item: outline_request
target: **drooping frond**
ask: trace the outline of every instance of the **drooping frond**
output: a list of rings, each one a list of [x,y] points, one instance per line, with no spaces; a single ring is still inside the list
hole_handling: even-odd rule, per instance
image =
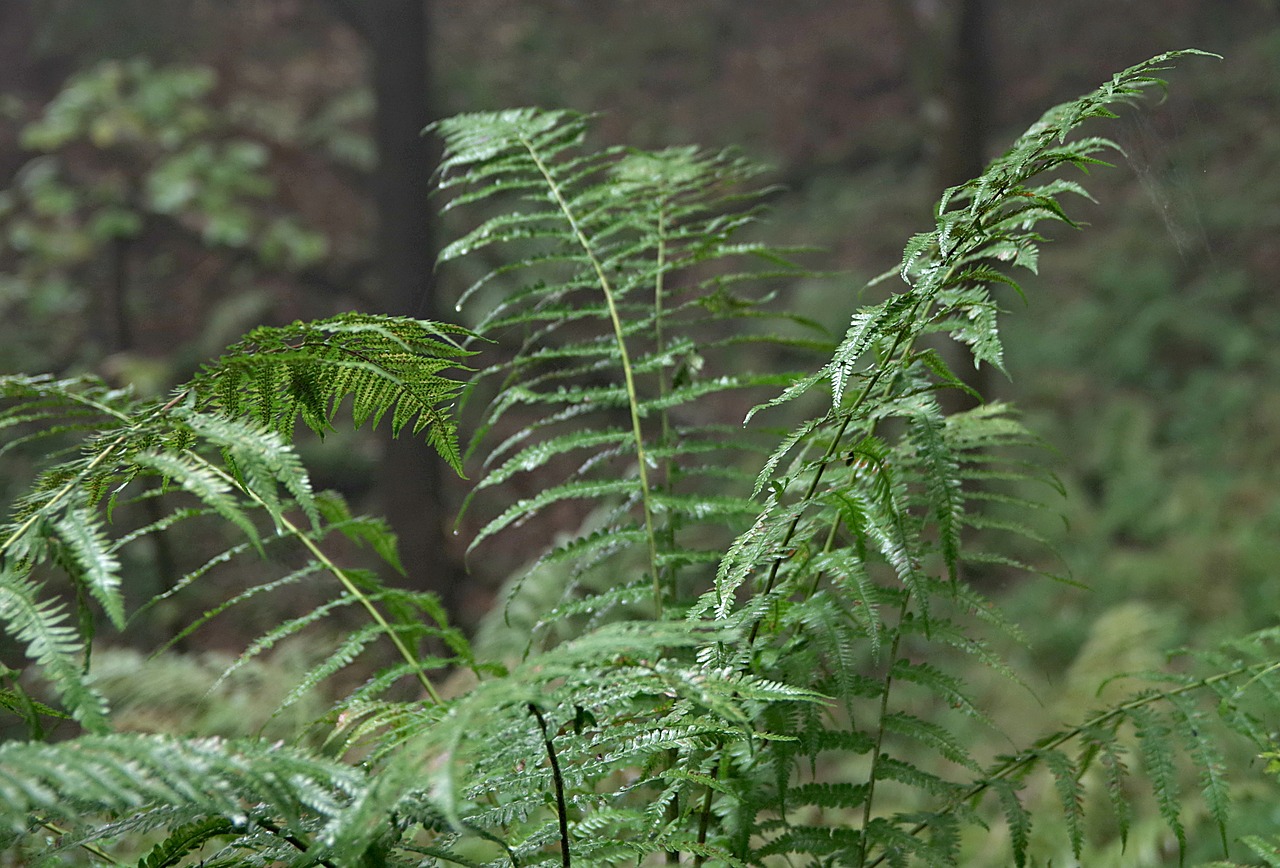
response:
[[[80,831],[90,827],[94,819],[131,814],[162,805],[167,811],[166,822],[179,826],[197,824],[208,832],[228,822],[246,850],[265,848],[294,853],[293,865],[338,849],[360,853],[377,829],[352,829],[347,814],[368,786],[367,777],[356,767],[315,757],[297,749],[260,742],[113,734],[85,737],[59,744],[15,743],[0,745],[0,815],[9,841],[28,832],[30,823],[58,823]]]
[[[94,380],[20,376],[0,378],[0,429],[13,445],[57,438],[67,444],[16,504],[11,520],[0,528],[0,620],[22,644],[72,715],[91,731],[104,728],[105,705],[85,678],[95,627],[91,599],[117,630],[130,618],[123,561],[158,536],[175,533],[189,523],[218,519],[241,535],[199,568],[177,578],[170,596],[222,564],[290,538],[344,589],[336,598],[365,609],[406,660],[417,660],[407,643],[418,637],[421,611],[383,614],[374,605],[378,584],[335,565],[317,546],[332,527],[366,543],[395,564],[393,536],[383,526],[353,518],[333,497],[317,498],[306,470],[289,442],[297,416],[318,428],[328,427],[344,395],[354,395],[353,410],[357,424],[392,412],[392,429],[424,430],[443,456],[459,467],[454,424],[446,404],[456,397],[459,385],[442,374],[467,354],[451,338],[464,330],[407,319],[345,315],[315,323],[257,330],[165,402],[141,400]],[[46,595],[47,565],[67,576],[80,594],[79,618],[73,624],[64,601]],[[272,578],[258,588],[279,588],[289,582]],[[293,519],[299,511],[306,520],[300,527]]]
[[[319,435],[329,430],[344,398],[351,395],[353,420],[358,427],[368,421],[375,426],[390,411],[393,436],[407,425],[414,436],[425,430],[428,442],[459,472],[462,466],[456,443],[456,426],[448,405],[459,395],[460,383],[441,372],[460,367],[460,360],[470,354],[456,340],[469,332],[459,327],[407,318],[347,313],[332,318],[282,327],[258,327],[229,349],[224,356],[204,368],[192,383],[201,405],[211,407],[231,416],[246,417],[289,438],[299,417]]]

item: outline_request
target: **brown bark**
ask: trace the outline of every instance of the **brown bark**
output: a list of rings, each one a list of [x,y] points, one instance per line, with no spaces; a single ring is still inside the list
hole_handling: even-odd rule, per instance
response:
[[[957,7],[952,36],[947,47],[947,60],[940,89],[943,106],[943,120],[935,175],[942,186],[949,186],[969,180],[982,172],[986,164],[985,154],[990,100],[989,50],[986,37],[986,0],[960,0]]]

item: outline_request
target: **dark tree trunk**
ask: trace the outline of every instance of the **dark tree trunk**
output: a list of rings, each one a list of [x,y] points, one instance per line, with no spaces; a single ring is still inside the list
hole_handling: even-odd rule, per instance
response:
[[[990,93],[989,49],[986,38],[986,0],[960,0],[956,9],[956,19],[953,23],[953,36],[946,47],[947,58],[940,87],[943,120],[935,175],[942,186],[951,186],[975,177],[985,169]]]
[[[978,176],[985,168],[990,98],[989,49],[986,40],[986,0],[960,0],[957,5],[950,38],[944,48],[946,60],[939,89],[942,121],[934,175],[940,188],[956,185]],[[943,352],[944,359],[957,375],[987,400],[994,398],[991,393],[996,379],[990,366],[975,368],[966,347],[949,341]],[[952,412],[973,406],[973,398],[954,389],[940,395],[945,410]]]
[[[439,319],[439,312],[431,281],[436,248],[433,206],[429,197],[432,173],[438,157],[432,140],[421,131],[433,119],[428,60],[428,20],[425,0],[371,0],[361,4],[336,3],[339,12],[366,37],[369,50],[375,103],[374,134],[378,163],[372,180],[377,217],[376,268],[378,308],[387,313]],[[385,440],[378,483],[384,513],[399,537],[401,554],[412,587],[438,593],[447,607],[453,608],[461,568],[449,554],[444,474],[449,471],[422,440],[407,435]]]
[[[936,192],[976,177],[985,169],[989,110],[991,103],[990,47],[987,42],[987,0],[958,0],[948,10],[904,0],[896,0],[894,5],[908,50],[908,63],[928,124]],[[935,346],[943,359],[956,375],[989,400],[996,379],[989,367],[975,368],[967,348],[945,338]],[[973,398],[957,390],[949,390],[938,395],[944,409],[950,413],[973,406]]]

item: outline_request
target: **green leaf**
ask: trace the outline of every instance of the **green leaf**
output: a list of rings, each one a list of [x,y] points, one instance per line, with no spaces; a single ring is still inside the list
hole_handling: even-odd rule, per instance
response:
[[[122,630],[126,623],[120,587],[119,563],[96,515],[86,508],[78,507],[69,510],[52,525],[53,532],[66,548],[69,559],[74,565],[74,573],[101,605],[115,627]]]
[[[1083,789],[1080,779],[1080,775],[1075,766],[1066,755],[1056,750],[1048,750],[1043,753],[1041,758],[1052,774],[1055,789],[1062,807],[1068,835],[1074,857],[1078,859],[1083,848],[1084,836],[1084,816]]]
[[[76,630],[66,624],[67,614],[63,606],[53,601],[36,602],[34,585],[5,567],[0,567],[0,621],[4,622],[9,633],[25,644],[27,656],[36,663],[58,693],[71,715],[92,733],[108,730],[106,700],[86,682],[83,666],[86,650]]]
[[[1151,782],[1160,814],[1179,842],[1180,863],[1185,858],[1186,842],[1185,830],[1180,820],[1181,802],[1171,729],[1165,720],[1149,706],[1135,706],[1129,713],[1134,725],[1144,766]]]

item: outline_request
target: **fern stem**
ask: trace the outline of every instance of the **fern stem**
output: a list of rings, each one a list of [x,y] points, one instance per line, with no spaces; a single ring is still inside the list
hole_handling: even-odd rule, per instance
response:
[[[539,708],[533,703],[528,703],[528,709],[536,718],[544,740],[552,770],[557,806],[558,823],[561,842],[561,861],[563,868],[571,868],[571,859],[567,817],[567,809],[564,791],[564,782],[556,751],[545,718]]]
[[[883,680],[875,743],[872,753],[862,820],[862,832],[859,838],[857,867],[862,868],[866,861],[868,840],[867,831],[870,825],[875,788],[878,777],[878,766],[886,730],[885,722],[888,712],[889,695],[894,682],[893,671],[898,659],[898,654],[902,633],[901,624],[907,613],[911,596],[909,592],[905,595],[899,611],[898,626],[895,630],[888,657],[889,663]]]
[[[663,324],[664,313],[665,274],[667,266],[666,225],[666,200],[659,204],[657,220],[657,241],[654,292],[654,329],[655,353],[658,358],[662,357],[666,345]],[[665,368],[659,364],[656,372],[661,409],[660,414],[660,444],[669,456],[663,461],[662,488],[669,495],[672,491],[676,460],[670,448],[672,441],[670,414],[665,401],[669,388]],[[675,529],[669,512],[662,527],[663,541],[667,551],[675,551]],[[667,590],[674,599],[678,598],[677,578],[676,569],[672,567],[666,579]]]
[[[818,460],[814,475],[801,500],[805,502],[811,500],[821,483],[823,475],[838,451],[844,435],[859,409],[866,401],[886,370],[884,365],[876,369],[843,417],[839,428],[822,457]],[[782,564],[787,558],[778,555],[773,560],[763,593],[767,596],[773,589]],[[798,530],[801,519],[799,514],[790,523],[779,548],[785,552]],[[886,356],[894,356],[908,332],[904,329],[898,333]],[[748,646],[752,645],[757,638],[761,622],[756,620],[748,637]],[[911,313],[915,315],[920,303],[919,301]]]
[[[6,552],[35,524],[47,513],[49,508],[57,504],[78,487],[88,473],[107,459],[117,447],[125,441],[126,437],[122,435],[100,453],[75,477],[71,479],[49,497],[46,502],[20,525],[14,531],[0,546],[0,552]]]
[[[290,844],[303,853],[308,853],[309,847],[306,842],[286,832],[271,821],[263,819],[256,819],[256,824]],[[331,868],[336,868],[335,864],[328,859],[320,858],[315,863]]]
[[[615,301],[613,288],[594,249],[565,198],[558,183],[532,142],[522,137],[520,141],[527,150],[549,188],[557,205],[591,264],[605,300],[613,329],[629,401],[629,411],[641,489],[641,500],[655,600],[655,618],[661,619],[663,615],[663,592],[658,567],[657,544],[652,513],[651,491],[647,467],[647,458],[638,406],[639,402],[632,363],[626,346],[621,318]]]
[[[123,864],[97,845],[89,842],[81,842],[77,846],[101,860],[113,866],[118,866]],[[62,828],[55,823],[47,820],[37,820],[36,823],[41,827],[60,836],[71,835],[70,831]]]
[[[704,856],[702,850],[705,846],[707,838],[714,790],[711,786],[706,786],[700,814],[697,841],[699,852],[695,855],[694,868],[701,868],[704,862]],[[713,781],[718,777],[719,767],[718,764],[710,770],[710,776]]]
[[[365,593],[356,586],[341,568],[336,565],[311,538],[286,516],[281,514],[277,517],[282,527],[303,545],[322,567],[336,578],[353,597],[358,600],[381,630],[385,633],[403,658],[414,670],[415,676],[432,702],[437,705],[442,704],[443,700],[426,674],[419,659],[410,650],[399,635]],[[244,493],[260,507],[267,508],[266,503],[253,491],[244,486],[232,476],[195,453],[188,453],[197,461],[205,465],[210,471],[219,475],[228,483]]]
[[[58,503],[76,489],[85,478],[89,472],[104,462],[121,446],[128,440],[127,434],[121,434],[100,452],[82,471],[51,495],[42,507],[26,519],[0,546],[0,552],[6,552],[47,512],[47,508]],[[149,421],[167,412],[183,400],[191,390],[184,389],[148,416],[144,421]],[[108,415],[112,415],[124,422],[130,421],[128,416],[108,406],[77,396],[73,396],[82,403],[95,408]]]

